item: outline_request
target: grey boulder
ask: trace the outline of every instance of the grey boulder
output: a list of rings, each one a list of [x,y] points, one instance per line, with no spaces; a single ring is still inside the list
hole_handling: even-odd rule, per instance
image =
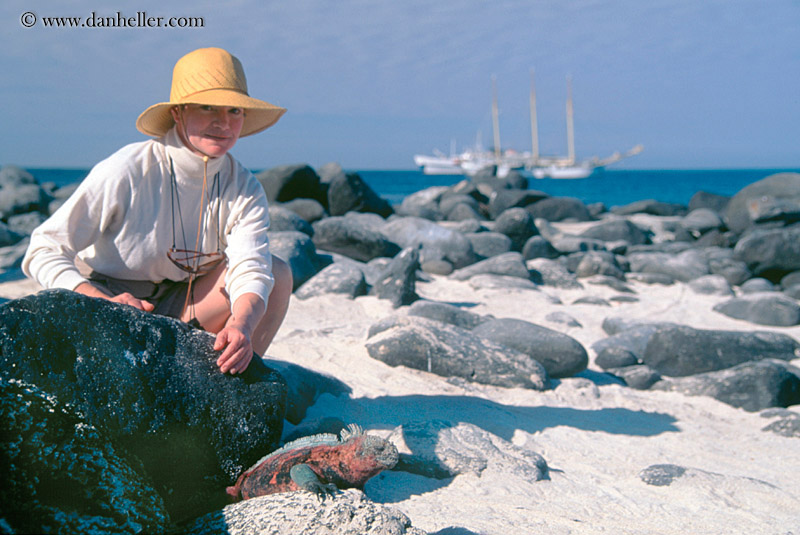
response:
[[[759,218],[759,211],[763,217],[764,210],[757,210],[753,214],[752,207],[758,207],[758,203],[766,200],[779,201],[796,202],[800,201],[800,173],[778,173],[751,184],[736,193],[727,205],[724,215],[725,222],[730,229],[737,233],[741,233],[755,224],[754,217]]]
[[[334,262],[323,269],[310,278],[295,291],[295,296],[300,299],[306,299],[311,297],[328,293],[341,294],[351,298],[367,294],[367,286],[363,270],[354,261],[346,262]]]
[[[487,258],[512,251],[512,240],[507,235],[497,232],[478,232],[474,233],[469,233],[465,235],[470,242],[475,253],[478,257]]]
[[[309,236],[313,236],[313,229],[310,223],[299,216],[298,214],[284,206],[275,204],[269,207],[270,229],[271,232],[282,231],[296,231],[301,232]]]
[[[681,222],[682,227],[696,238],[712,230],[723,228],[724,223],[720,215],[716,212],[707,208],[699,208],[693,210],[686,215]]]
[[[350,211],[372,213],[378,214],[382,217],[387,217],[392,214],[393,210],[387,201],[381,198],[357,173],[340,173],[333,177],[329,183],[327,192],[329,213],[333,216],[343,215]]]
[[[675,391],[690,395],[703,395],[712,397],[727,404],[753,412],[772,407],[785,407],[800,403],[800,377],[796,374],[800,371],[784,362],[776,360],[761,360],[743,363],[728,369],[705,373],[687,377],[665,379],[654,384],[651,388],[655,390]]]
[[[17,243],[23,239],[23,235],[15,231],[10,228],[4,223],[0,220],[0,247],[5,247],[13,245]]]
[[[777,229],[757,229],[747,233],[737,243],[734,249],[735,257],[745,262],[753,274],[769,278],[782,276],[789,272],[800,269],[800,225],[794,225],[790,227]]]
[[[623,241],[633,245],[638,245],[650,243],[651,241],[652,232],[641,227],[625,219],[619,218],[605,221],[591,227],[580,234],[581,237],[590,238],[608,242]]]
[[[449,277],[455,280],[467,280],[475,275],[486,274],[502,275],[522,278],[526,280],[530,278],[530,273],[525,265],[521,254],[517,252],[510,252],[492,257],[454,271]]]
[[[488,320],[489,318],[463,309],[457,306],[447,303],[423,300],[419,300],[411,305],[406,313],[410,316],[418,316],[445,323],[469,330]]]
[[[699,294],[712,295],[730,296],[734,295],[733,289],[723,275],[704,275],[689,282],[688,285],[693,291]]]
[[[549,386],[549,379],[542,365],[529,356],[500,344],[483,339],[472,332],[455,326],[420,317],[408,318],[396,318],[393,324],[383,326],[383,330],[375,333],[369,338],[366,347],[370,356],[391,366],[403,366],[447,377],[457,377],[483,384],[507,387],[519,387],[545,391]]]
[[[393,217],[381,227],[380,231],[384,237],[403,248],[416,247],[421,247],[421,253],[423,257],[437,257],[448,261],[457,269],[470,265],[477,259],[470,241],[462,233],[425,219],[417,217]]]
[[[550,377],[559,378],[574,376],[587,368],[588,356],[586,351],[578,341],[567,335],[523,320],[508,318],[492,318],[485,321],[475,327],[472,332],[479,337],[496,342],[525,354],[542,364]]]
[[[796,300],[777,292],[759,292],[744,295],[727,300],[714,306],[713,310],[730,317],[747,321],[755,324],[777,326],[792,326],[800,323],[800,306]]]
[[[762,331],[748,332],[713,330],[702,330],[680,325],[659,326],[649,338],[645,351],[640,357],[643,362],[666,376],[679,377],[726,369],[749,361],[765,359],[778,359],[788,361],[800,357],[800,343],[786,334]]]
[[[526,206],[525,209],[535,218],[540,218],[550,221],[562,221],[566,220],[577,221],[591,221],[591,215],[586,205],[580,199],[569,197],[549,197]]]
[[[657,252],[635,252],[627,255],[630,265],[630,270],[635,272],[652,273],[667,275],[676,280],[687,282],[710,273],[708,261],[701,252],[694,250],[687,250],[676,254]]]
[[[285,261],[291,269],[293,277],[293,289],[297,289],[319,271],[321,262],[313,242],[307,234],[297,231],[269,232],[271,254]]]
[[[400,246],[385,237],[380,228],[382,224],[366,214],[359,215],[354,213],[350,213],[345,216],[330,217],[318,221],[313,224],[314,231],[313,242],[318,249],[338,253],[359,261],[366,262],[378,257],[394,257],[400,250]]]
[[[530,269],[531,279],[539,284],[561,288],[572,289],[580,289],[584,286],[578,281],[576,276],[572,273],[562,264],[557,261],[544,258],[528,260],[525,265]]]
[[[686,214],[687,208],[681,204],[663,202],[652,199],[645,199],[622,206],[615,206],[610,209],[612,213],[620,215],[630,215],[638,213],[642,213],[660,216],[682,216]]]
[[[470,423],[455,423],[444,420],[411,421],[393,430],[388,439],[399,446],[400,460],[394,469],[436,479],[447,479],[462,474],[480,475],[488,471],[503,474],[507,477],[515,476],[529,482],[535,482],[548,478],[548,465],[541,455],[519,447]]]
[[[506,210],[495,219],[494,231],[508,236],[511,240],[511,249],[515,251],[521,251],[527,240],[533,236],[538,234],[538,230],[534,223],[534,219],[529,212],[522,208],[514,207]]]
[[[372,291],[378,298],[390,300],[395,308],[413,303],[419,298],[416,292],[416,273],[420,268],[418,248],[407,248],[390,261],[377,281],[373,284]]]

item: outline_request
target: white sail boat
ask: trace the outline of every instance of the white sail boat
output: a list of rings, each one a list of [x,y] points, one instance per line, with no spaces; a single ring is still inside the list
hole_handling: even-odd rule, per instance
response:
[[[539,154],[538,141],[538,128],[536,116],[536,106],[535,87],[533,70],[531,70],[531,89],[530,94],[532,145],[532,157],[526,162],[525,166],[535,178],[570,179],[578,179],[590,177],[595,169],[604,167],[622,159],[640,153],[643,149],[643,145],[638,145],[623,154],[617,152],[607,158],[601,159],[597,157],[579,162],[576,160],[574,136],[574,119],[571,77],[567,76],[567,94],[566,109],[568,153],[566,157],[544,157]]]
[[[496,177],[504,177],[512,169],[526,169],[536,178],[579,179],[591,176],[595,169],[607,166],[620,160],[640,153],[644,149],[640,144],[625,153],[617,152],[606,158],[595,157],[578,162],[576,158],[574,135],[574,126],[571,77],[567,77],[567,92],[566,111],[568,156],[542,156],[539,152],[538,131],[534,74],[531,69],[530,108],[532,147],[531,153],[519,153],[509,150],[501,151],[499,124],[499,113],[497,101],[496,78],[492,76],[492,122],[494,138],[494,150],[490,152],[483,149],[479,140],[474,148],[456,154],[455,145],[451,144],[450,157],[435,149],[434,156],[422,155],[414,155],[415,164],[427,175],[460,174],[472,176],[482,169],[494,165]]]
[[[495,165],[495,174],[499,177],[505,177],[511,169],[523,169],[528,155],[521,155],[513,151],[502,151],[500,142],[499,121],[499,111],[497,101],[496,78],[492,75],[492,118],[494,151],[487,151],[483,149],[479,132],[477,141],[474,148],[467,149],[457,155],[454,148],[451,144],[451,153],[449,157],[434,149],[434,156],[422,155],[414,155],[414,163],[422,169],[423,173],[430,175],[453,174],[462,174],[471,176],[483,169]]]
[[[461,160],[459,156],[455,154],[455,140],[451,140],[450,156],[447,156],[437,149],[434,149],[434,156],[424,155],[415,155],[414,160],[415,164],[422,169],[425,174],[432,175],[454,175],[463,174],[460,164]]]
[[[492,153],[484,150],[480,141],[480,132],[474,148],[469,148],[459,153],[455,153],[455,149],[453,145],[449,156],[434,148],[433,155],[414,155],[414,163],[422,169],[423,173],[427,175],[473,175],[485,167],[495,164],[495,158]]]

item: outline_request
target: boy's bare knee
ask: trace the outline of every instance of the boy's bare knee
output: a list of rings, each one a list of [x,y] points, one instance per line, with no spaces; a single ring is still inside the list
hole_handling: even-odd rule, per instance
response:
[[[273,264],[272,268],[275,284],[275,288],[282,292],[291,294],[293,287],[293,275],[291,269],[287,263],[281,259],[273,256]]]

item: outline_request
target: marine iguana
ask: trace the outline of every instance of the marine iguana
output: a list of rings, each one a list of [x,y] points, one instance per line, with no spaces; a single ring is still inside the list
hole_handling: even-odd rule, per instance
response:
[[[264,457],[239,476],[234,486],[226,487],[226,492],[236,499],[248,499],[264,495],[302,489],[316,494],[323,500],[327,494],[333,496],[337,488],[360,488],[372,477],[384,470],[393,468],[398,463],[399,455],[397,449],[391,442],[379,437],[365,434],[360,426],[351,424],[338,435],[328,433],[309,436],[292,441]]]

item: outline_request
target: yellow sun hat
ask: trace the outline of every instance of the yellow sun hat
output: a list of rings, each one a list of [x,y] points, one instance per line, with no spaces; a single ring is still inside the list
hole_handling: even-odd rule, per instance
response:
[[[174,68],[169,102],[159,103],[148,107],[138,118],[136,122],[137,129],[147,135],[161,137],[175,124],[170,109],[178,104],[194,104],[243,108],[246,113],[239,138],[260,132],[275,124],[286,111],[286,109],[249,96],[243,67],[239,59],[221,48],[202,48],[189,53],[178,60]]]

